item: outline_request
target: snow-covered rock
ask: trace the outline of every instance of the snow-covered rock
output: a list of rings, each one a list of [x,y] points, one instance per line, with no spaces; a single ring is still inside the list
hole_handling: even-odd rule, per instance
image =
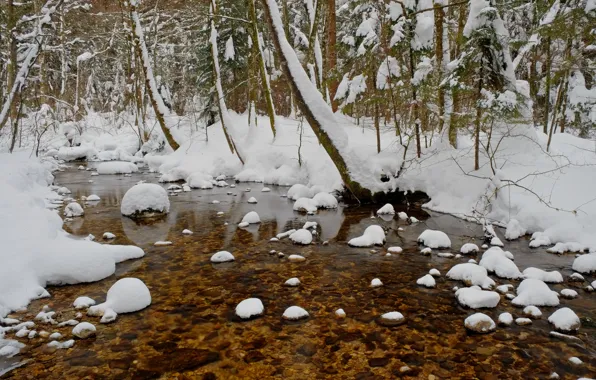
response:
[[[585,280],[584,276],[578,273],[572,273],[569,277],[569,281],[572,282],[584,282]]]
[[[559,271],[555,271],[547,272],[539,268],[529,267],[524,270],[523,273],[524,278],[529,279],[537,279],[549,283],[563,283],[563,278]]]
[[[199,189],[212,189],[214,186],[214,181],[212,176],[200,171],[197,171],[190,174],[186,179],[187,184],[192,188]]]
[[[385,313],[380,316],[377,321],[380,325],[388,327],[398,326],[403,324],[407,321],[406,320],[402,313],[396,311],[392,311],[392,312]]]
[[[529,246],[532,248],[537,248],[541,246],[551,245],[551,241],[550,239],[545,233],[537,231],[538,232],[533,233]]]
[[[76,337],[80,339],[85,339],[89,337],[97,335],[96,334],[96,328],[93,324],[86,322],[81,322],[74,327],[72,331],[72,334]]]
[[[73,347],[75,342],[74,340],[70,340],[62,342],[59,342],[55,340],[54,340],[47,344],[48,347],[59,349],[67,349]]]
[[[151,303],[151,297],[150,292],[144,282],[137,278],[123,278],[119,280],[108,290],[105,303],[93,306],[88,309],[87,314],[91,316],[105,316],[106,313],[110,315],[113,313],[117,314],[130,313],[138,311],[148,307]]]
[[[249,298],[240,302],[236,307],[235,312],[237,316],[243,319],[249,319],[258,316],[262,315],[264,312],[264,306],[261,300],[257,298]]]
[[[587,249],[586,248],[585,246],[579,243],[575,242],[571,242],[563,243],[559,242],[554,246],[547,249],[547,252],[551,253],[555,253],[562,254],[568,252],[582,252]]]
[[[511,260],[510,260],[502,249],[498,247],[492,247],[484,252],[482,258],[479,263],[479,265],[485,268],[490,272],[494,272],[499,278],[516,279],[521,278],[522,274],[515,263]]]
[[[309,313],[304,309],[298,306],[291,306],[286,309],[283,314],[283,318],[287,320],[298,320],[302,319],[307,318],[309,317]]]
[[[261,223],[260,217],[258,213],[254,211],[249,211],[243,218],[240,224],[239,223],[239,227],[245,227],[251,224],[256,224]]]
[[[263,187],[261,191],[262,192],[269,192],[272,190],[268,187]]]
[[[403,252],[403,250],[402,248],[397,246],[392,246],[394,247],[390,247],[386,250],[390,253],[398,254]]]
[[[462,288],[456,291],[455,295],[458,301],[461,305],[469,307],[473,309],[482,308],[493,308],[497,306],[500,301],[500,297],[497,292],[482,290],[476,287],[471,287],[467,288]]]
[[[528,305],[530,306],[526,306],[523,310],[523,314],[527,317],[534,319],[538,319],[542,317],[542,313],[539,308],[533,305]]]
[[[290,262],[303,262],[307,259],[301,255],[293,254],[287,257]]]
[[[489,289],[496,284],[488,275],[487,270],[483,267],[473,263],[461,263],[463,264],[458,264],[451,268],[446,275],[448,279],[463,281],[468,286],[476,285],[485,289]]]
[[[60,195],[66,195],[71,194],[71,190],[70,190],[66,187],[61,187],[56,190],[56,192]]]
[[[194,232],[188,229],[184,229],[182,232],[183,235],[192,235],[193,233]]]
[[[398,214],[398,218],[401,220],[407,220],[408,218],[408,217],[407,213],[403,212],[399,212]]]
[[[317,208],[328,209],[334,209],[338,207],[338,202],[336,198],[331,194],[326,192],[320,192],[316,194],[315,194],[313,198],[313,201],[317,207]]]
[[[355,238],[351,239],[347,244],[354,247],[370,247],[374,245],[383,245],[385,241],[385,233],[382,227],[377,225],[373,225],[366,228],[362,236]]]
[[[513,304],[519,306],[527,306],[531,305],[538,306],[557,306],[559,303],[558,294],[550,289],[543,281],[536,279],[524,279],[517,288],[517,296],[512,301]]]
[[[170,241],[158,241],[154,243],[154,246],[159,247],[172,245],[173,243]]]
[[[371,280],[370,286],[374,288],[375,287],[379,287],[383,286],[383,285],[382,281],[378,278],[373,278],[375,279]]]
[[[254,197],[250,197],[247,201],[247,203],[251,204],[255,204],[257,203],[257,199]]]
[[[100,201],[101,198],[97,195],[96,194],[92,194],[87,197],[86,196],[86,201],[89,202],[95,202]]]
[[[576,332],[581,326],[581,322],[579,318],[574,311],[567,307],[564,307],[557,310],[550,316],[549,315],[548,321],[553,325],[556,330],[566,333],[572,332]]]
[[[532,320],[529,318],[516,318],[515,321],[516,324],[522,326],[528,325],[532,324]]]
[[[313,193],[311,189],[304,185],[300,184],[296,184],[292,186],[291,186],[287,193],[287,198],[295,201],[299,199],[300,198],[312,198],[314,194]]]
[[[442,248],[451,248],[451,242],[448,236],[444,232],[440,231],[427,229],[418,237],[417,241],[427,247],[435,249]]]
[[[464,326],[469,330],[478,333],[482,333],[482,334],[491,332],[496,329],[496,325],[494,321],[487,315],[483,313],[475,313],[466,318],[464,322]]]
[[[149,217],[158,214],[164,214],[169,212],[170,204],[166,190],[157,184],[145,183],[132,186],[125,194],[121,203],[121,214],[132,218],[143,217]]]
[[[97,173],[104,175],[115,174],[129,174],[138,172],[138,167],[134,163],[128,162],[120,162],[114,161],[112,162],[104,162],[100,163],[97,167]]]
[[[378,210],[377,209],[377,214],[382,215],[394,215],[395,213],[395,211],[394,206],[388,203],[386,204]]]
[[[82,297],[78,297],[73,303],[73,306],[77,309],[89,308],[91,306],[95,305],[96,303],[94,300],[89,297],[85,296],[80,296]]]
[[[425,255],[430,256],[432,253],[432,249],[430,247],[426,247],[424,248],[419,252],[423,255]]]
[[[230,262],[235,260],[235,258],[230,252],[226,251],[220,251],[212,255],[210,261],[213,263],[219,263]]]
[[[335,311],[335,315],[339,318],[345,318],[346,316],[346,315],[345,311],[341,308]]]
[[[479,249],[477,245],[472,243],[465,243],[460,249],[460,253],[464,254],[477,253],[479,252]]]
[[[514,219],[511,219],[508,223],[506,229],[505,235],[505,239],[510,240],[514,240],[526,234],[526,229],[520,224],[518,220]]]
[[[417,284],[428,288],[433,288],[436,286],[436,282],[434,278],[431,274],[426,274],[426,275],[422,277],[417,280]]]
[[[505,285],[500,285],[496,287],[496,289],[499,293],[504,294],[508,293],[508,292],[514,288],[514,286],[510,284],[503,284]]]
[[[115,239],[116,237],[116,235],[110,232],[105,232],[103,235],[103,239],[108,240]]]
[[[433,268],[429,270],[429,274],[434,277],[439,277],[441,276],[440,271],[435,268]]]
[[[76,202],[71,202],[65,207],[64,212],[64,216],[70,218],[75,217],[79,217],[84,215],[84,211],[80,204]]]
[[[295,277],[294,277],[285,281],[284,285],[291,287],[296,287],[300,285],[301,283],[299,279]]]
[[[491,238],[490,244],[491,246],[502,247],[504,246],[504,243],[496,236],[495,236]]]
[[[304,197],[296,200],[295,204],[294,202],[293,210],[303,212],[312,213],[316,212],[318,208],[316,203],[313,199],[309,198],[304,198]]]
[[[291,241],[297,244],[307,245],[311,243],[312,241],[312,234],[309,230],[305,229],[299,229],[290,235],[289,238]]]
[[[506,312],[499,314],[498,321],[499,325],[505,326],[509,326],[513,324],[513,317],[510,313]]]
[[[580,255],[581,256],[576,257],[572,265],[572,270],[582,273],[592,273],[596,272],[596,252],[593,253]]]
[[[575,365],[579,365],[583,364],[583,361],[580,359],[576,357],[571,357],[567,360],[571,363]]]
[[[569,299],[573,299],[577,297],[578,295],[577,291],[576,291],[572,289],[562,289],[560,293],[563,298]]]

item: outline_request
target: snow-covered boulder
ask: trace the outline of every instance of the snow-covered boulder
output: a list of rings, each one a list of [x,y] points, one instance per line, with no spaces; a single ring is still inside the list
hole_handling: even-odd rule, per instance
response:
[[[496,325],[494,321],[487,315],[483,313],[476,313],[466,318],[464,322],[464,326],[469,330],[474,332],[483,334],[492,332],[496,329]]]
[[[529,267],[524,270],[523,273],[524,278],[529,279],[537,279],[549,283],[563,283],[563,277],[560,272],[556,271],[547,272],[539,268]]]
[[[285,281],[284,285],[287,286],[292,287],[296,287],[300,285],[301,283],[299,279],[295,277],[294,277]]]
[[[213,263],[219,263],[230,262],[235,260],[235,258],[230,252],[226,251],[220,251],[212,255],[210,261]]]
[[[96,202],[100,201],[101,198],[97,195],[96,194],[92,194],[85,198],[85,200],[88,202]]]
[[[138,167],[134,163],[128,162],[121,162],[113,161],[111,162],[104,162],[100,163],[97,167],[97,173],[104,175],[115,174],[129,174],[138,172]]]
[[[295,232],[289,236],[289,239],[293,242],[297,244],[307,245],[311,243],[312,241],[312,233],[309,231],[305,229],[300,229]]]
[[[104,238],[102,239],[108,240],[115,239],[116,237],[116,235],[110,232],[105,232],[102,237]]]
[[[515,263],[511,260],[510,260],[502,249],[498,247],[490,247],[483,255],[479,263],[479,265],[485,268],[490,272],[494,272],[499,278],[516,279],[521,278],[522,274]]]
[[[402,313],[396,311],[392,311],[392,312],[385,313],[380,316],[377,320],[377,323],[383,326],[390,327],[398,326],[403,324],[407,321],[406,320]]]
[[[151,303],[151,297],[150,292],[144,282],[137,278],[123,278],[119,280],[108,290],[105,303],[93,306],[88,309],[87,314],[91,316],[106,316],[107,313],[110,318],[102,319],[102,323],[112,321],[116,318],[117,314],[130,313],[138,311],[148,307]]]
[[[192,235],[193,233],[194,232],[188,229],[184,229],[182,232],[183,235]]]
[[[186,179],[187,184],[192,188],[199,189],[212,189],[214,186],[214,181],[212,176],[200,171],[198,171],[190,174]]]
[[[243,218],[240,224],[239,223],[239,227],[246,227],[251,224],[256,224],[261,223],[260,217],[257,212],[253,211],[249,211]]]
[[[517,306],[527,306],[531,305],[538,306],[555,306],[559,305],[558,294],[550,289],[543,281],[536,279],[524,279],[517,288],[517,296],[512,301],[513,304]]]
[[[506,229],[505,235],[505,239],[510,240],[514,240],[526,234],[527,230],[515,219],[511,219],[508,223]]]
[[[582,273],[591,273],[596,272],[596,251],[595,253],[585,254],[576,257],[572,265],[572,270]]]
[[[451,242],[448,236],[444,232],[440,231],[427,229],[418,237],[417,241],[427,247],[435,249],[442,248],[451,248]]]
[[[441,276],[440,271],[435,268],[433,268],[429,270],[429,274],[434,277],[439,277]]]
[[[65,207],[64,212],[64,216],[69,218],[76,217],[80,217],[84,215],[84,211],[80,204],[76,202],[71,202]]]
[[[399,212],[398,214],[398,218],[401,220],[408,220],[408,216],[407,213],[403,212]]]
[[[458,264],[451,268],[446,275],[448,279],[463,281],[468,286],[476,285],[485,289],[489,289],[496,284],[488,275],[487,270],[483,267],[473,263],[461,263],[463,264]]]
[[[370,286],[374,288],[383,286],[383,285],[382,281],[378,278],[373,278],[375,279],[371,280]]]
[[[151,217],[157,215],[168,214],[170,207],[170,203],[166,190],[157,184],[143,183],[132,186],[125,194],[121,203],[121,213],[126,216],[133,218]]]
[[[516,324],[522,326],[531,325],[532,323],[532,319],[528,318],[516,318],[515,321]]]
[[[249,298],[240,302],[236,307],[235,312],[237,316],[243,319],[248,319],[262,315],[264,311],[264,306],[261,300],[257,298]]]
[[[336,198],[331,194],[326,192],[318,192],[313,198],[313,200],[317,207],[317,208],[328,209],[334,209],[338,207],[338,202]]]
[[[499,325],[505,326],[509,326],[513,324],[513,317],[510,313],[506,312],[499,314],[498,321]]]
[[[251,204],[255,204],[257,203],[257,199],[254,197],[250,197],[247,201],[247,203]]]
[[[70,190],[66,187],[61,187],[56,190],[56,192],[60,195],[66,195],[71,194],[71,190]]]
[[[533,305],[528,305],[530,306],[526,306],[523,310],[523,314],[527,317],[534,319],[539,319],[542,317],[542,313],[539,308]]]
[[[386,250],[390,253],[398,254],[403,252],[403,250],[402,248],[397,246],[392,246],[394,247],[390,247]]]
[[[581,323],[579,318],[574,311],[569,308],[565,307],[557,310],[548,318],[548,321],[554,326],[556,330],[566,333],[575,332],[581,327]]]
[[[569,299],[573,299],[577,297],[578,296],[578,292],[572,289],[563,289],[562,291],[561,289],[560,295],[564,298]]]
[[[299,199],[300,198],[312,198],[314,194],[313,193],[311,189],[304,185],[300,184],[296,184],[292,186],[291,186],[287,193],[287,198],[295,201]]]
[[[288,259],[291,262],[303,262],[307,259],[301,255],[293,254],[289,256]]]
[[[302,319],[307,318],[309,317],[309,313],[304,309],[298,306],[292,306],[287,308],[284,312],[282,317],[287,320],[298,320]]]
[[[96,335],[96,328],[93,324],[86,322],[81,322],[74,327],[72,331],[72,334],[76,337],[80,339],[85,339]]]
[[[313,199],[309,198],[302,197],[302,198],[297,199],[295,203],[294,202],[293,210],[303,212],[312,213],[316,212],[318,208],[316,203]]]
[[[433,288],[436,286],[436,282],[434,278],[431,274],[426,274],[426,275],[422,277],[417,280],[417,284],[428,288]]]
[[[77,309],[81,309],[88,308],[91,306],[95,305],[96,303],[94,300],[89,297],[85,296],[80,296],[82,297],[78,297],[73,303],[73,306]]]
[[[341,308],[339,310],[338,308],[335,312],[336,317],[341,318],[345,318],[346,316],[346,315],[345,311]]]
[[[461,305],[466,306],[473,309],[482,308],[493,308],[497,306],[500,301],[500,295],[496,292],[483,290],[477,287],[471,287],[467,288],[462,288],[456,291],[455,295],[458,301]]]
[[[377,225],[373,225],[366,228],[362,236],[355,238],[351,239],[347,244],[354,247],[370,247],[374,245],[383,245],[385,241],[385,233],[382,227]]]
[[[377,209],[377,214],[382,215],[394,215],[395,213],[395,211],[394,206],[388,203],[386,204],[378,210]]]
[[[547,252],[561,254],[569,252],[582,252],[586,250],[585,246],[579,243],[575,242],[571,242],[563,243],[559,242],[554,246],[547,249]]]
[[[460,252],[461,254],[465,254],[478,253],[479,251],[479,249],[477,245],[472,243],[466,243],[460,248]]]

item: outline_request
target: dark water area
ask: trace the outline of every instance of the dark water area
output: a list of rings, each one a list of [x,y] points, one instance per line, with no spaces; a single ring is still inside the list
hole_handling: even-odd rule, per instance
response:
[[[118,237],[106,244],[133,244],[145,249],[146,257],[118,264],[115,275],[95,283],[47,288],[53,297],[32,302],[26,312],[14,314],[23,320],[31,320],[45,304],[57,312],[56,321],[74,318],[73,300],[84,295],[103,303],[108,288],[121,277],[137,277],[144,281],[151,291],[152,304],[140,312],[119,315],[113,324],[99,324],[99,318],[84,316],[80,319],[97,325],[97,337],[77,341],[71,349],[56,350],[47,347],[47,339],[20,340],[28,344],[14,360],[27,363],[5,374],[1,378],[22,379],[258,379],[392,379],[396,378],[451,379],[524,379],[547,378],[555,371],[564,379],[596,376],[596,326],[596,294],[582,290],[588,284],[567,282],[550,286],[557,291],[567,288],[578,290],[578,299],[561,299],[561,306],[571,307],[584,321],[576,342],[551,338],[548,317],[556,308],[541,307],[544,316],[529,326],[498,327],[495,333],[480,336],[466,332],[463,319],[476,312],[458,305],[452,287],[463,285],[443,277],[452,266],[479,257],[441,258],[434,249],[431,256],[421,255],[415,238],[427,228],[445,231],[451,239],[454,254],[466,242],[482,245],[480,226],[448,216],[415,209],[400,209],[422,221],[412,225],[396,218],[371,218],[378,206],[341,206],[336,210],[322,210],[311,216],[292,211],[292,202],[281,196],[288,188],[270,186],[272,192],[260,192],[264,185],[240,183],[236,188],[219,188],[180,193],[170,197],[171,209],[167,217],[147,223],[136,222],[120,215],[120,202],[126,191],[140,180],[157,183],[156,173],[141,172],[128,177],[118,175],[90,176],[90,172],[72,169],[56,174],[56,184],[70,188],[73,198],[97,194],[102,200],[96,205],[85,205],[85,216],[66,223],[64,228],[78,238],[93,234],[101,244],[103,232],[112,232]],[[544,249],[530,250],[526,239],[506,243],[505,249],[513,253],[520,271],[531,265],[546,270],[560,270],[567,280],[574,255],[551,255]],[[346,241],[359,235],[372,223],[385,227],[388,241],[382,248],[351,248]],[[275,234],[303,226],[306,221],[319,222],[313,245],[295,246],[287,239],[270,243]],[[266,308],[263,317],[241,322],[233,313],[238,302],[250,297],[260,298]],[[398,310],[408,319],[404,325],[384,328],[376,322],[381,314]],[[310,319],[290,323],[281,318],[286,307],[300,305],[310,313]],[[522,312],[503,296],[495,309],[478,310],[496,319],[505,310],[518,317]],[[435,289],[421,288],[415,282],[433,267],[442,272]],[[213,265],[209,256],[222,249],[234,253],[236,262]],[[236,227],[244,215],[254,209],[263,222],[245,229]],[[70,340],[72,328],[37,324],[35,329],[61,333]],[[302,283],[298,288],[284,286],[285,280],[297,276]],[[290,263],[287,256],[298,253],[307,259],[302,263]],[[403,253],[385,256],[389,246],[402,246]],[[382,279],[383,287],[370,288],[372,278]],[[155,241],[170,240],[173,245],[155,248]],[[340,319],[333,313],[339,308],[346,310],[347,318]],[[576,355],[584,364],[574,365],[567,360]],[[493,277],[498,284],[519,283]],[[182,235],[183,228],[194,231],[191,236]],[[246,203],[254,195],[258,204]],[[281,258],[271,250],[285,253]]]

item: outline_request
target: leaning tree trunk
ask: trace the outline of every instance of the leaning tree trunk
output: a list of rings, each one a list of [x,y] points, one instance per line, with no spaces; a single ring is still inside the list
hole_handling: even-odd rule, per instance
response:
[[[301,111],[306,118],[318,139],[334,163],[346,187],[360,202],[372,201],[372,194],[369,189],[364,188],[356,181],[352,179],[345,160],[329,133],[333,126],[339,128],[334,118],[332,109],[326,103],[314,84],[309,79],[307,74],[298,60],[293,49],[287,40],[283,27],[282,21],[277,4],[274,0],[261,0],[264,6],[266,17],[273,33],[273,39],[276,49],[279,53],[280,59],[284,73],[287,78],[296,97],[296,102]],[[340,144],[344,143],[348,141],[340,141]],[[335,124],[330,126],[326,123]]]
[[[145,40],[142,27],[137,10],[137,6],[141,1],[133,2],[122,0],[123,6],[128,6],[131,31],[133,35],[134,44],[141,59],[143,72],[147,91],[158,122],[167,141],[173,150],[177,150],[180,146],[174,139],[167,124],[166,126],[165,118],[169,112],[161,96],[158,91],[156,82],[153,74],[152,67]]]

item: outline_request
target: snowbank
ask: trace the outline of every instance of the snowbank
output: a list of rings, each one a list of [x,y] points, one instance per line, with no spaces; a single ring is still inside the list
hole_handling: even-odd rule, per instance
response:
[[[0,262],[11,265],[0,265],[0,318],[13,310],[24,307],[33,299],[48,295],[43,288],[49,284],[70,284],[97,281],[112,275],[115,271],[115,264],[120,261],[143,256],[144,252],[140,248],[134,247],[102,245],[91,241],[74,239],[62,229],[62,221],[56,213],[45,208],[48,199],[56,199],[56,194],[47,187],[53,181],[48,160],[44,163],[31,159],[28,153],[0,154],[0,238],[4,245],[0,252]]]
[[[98,165],[96,170],[100,174],[104,175],[115,174],[129,174],[138,172],[138,168],[135,164],[128,162],[103,162]]]

